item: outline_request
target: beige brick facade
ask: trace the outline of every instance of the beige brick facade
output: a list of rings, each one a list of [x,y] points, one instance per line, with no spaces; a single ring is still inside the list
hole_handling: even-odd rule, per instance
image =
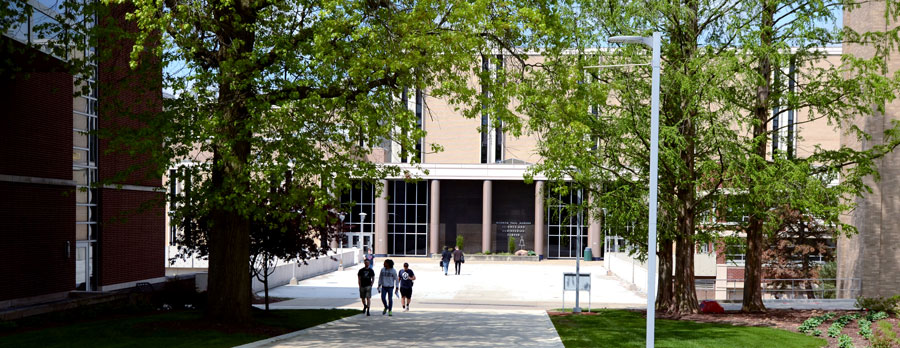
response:
[[[882,181],[867,180],[873,192],[857,200],[858,206],[856,210],[845,216],[845,220],[857,227],[859,234],[850,238],[841,238],[838,243],[838,278],[861,278],[861,295],[866,296],[888,296],[900,293],[900,226],[897,219],[900,213],[900,153],[895,152],[878,161],[878,166]],[[883,131],[890,126],[892,120],[900,120],[900,101],[895,101],[886,106],[885,114],[874,112],[870,115],[862,115],[853,122],[873,136],[870,141],[858,142],[854,137],[842,136],[841,144],[858,149],[870,148],[874,145],[883,143]],[[895,26],[884,21],[885,1],[877,1],[863,4],[856,11],[844,13],[844,25],[859,31],[883,31]],[[853,44],[844,44],[844,52],[863,57],[871,56],[873,52],[872,48]],[[895,73],[900,67],[900,55],[896,51],[890,55],[889,74]]]

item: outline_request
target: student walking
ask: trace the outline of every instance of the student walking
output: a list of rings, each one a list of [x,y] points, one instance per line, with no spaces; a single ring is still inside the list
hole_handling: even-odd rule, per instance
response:
[[[441,265],[442,265],[445,276],[448,275],[449,262],[450,262],[452,255],[452,254],[449,247],[445,247],[442,253]]]
[[[399,298],[398,275],[393,267],[394,263],[392,259],[386,259],[384,262],[384,268],[382,268],[378,278],[378,287],[384,307],[383,315],[387,312],[388,316],[392,316],[393,292],[397,292]]]
[[[370,314],[371,296],[372,286],[374,282],[375,274],[370,265],[369,260],[364,260],[364,266],[359,270],[357,275],[361,301],[364,306],[363,311],[368,317]]]
[[[409,267],[408,263],[403,263],[403,269],[399,271],[399,280],[400,286],[399,290],[401,295],[401,304],[405,312],[409,312],[409,305],[411,301],[412,289],[414,282],[413,282],[416,278],[413,271]]]
[[[460,250],[458,246],[457,246],[453,252],[452,254],[455,265],[455,273],[456,275],[460,275],[461,267],[461,263],[464,263],[464,255],[462,251]]]

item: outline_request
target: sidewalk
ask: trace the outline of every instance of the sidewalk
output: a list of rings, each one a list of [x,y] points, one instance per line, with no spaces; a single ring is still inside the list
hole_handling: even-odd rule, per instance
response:
[[[383,316],[373,304],[372,316],[358,315],[305,330],[294,337],[266,344],[252,344],[241,347],[359,347],[382,346],[417,347],[437,346],[443,347],[564,347],[546,312],[542,310],[461,310],[451,311],[414,309],[409,312],[395,311],[393,317]]]
[[[416,277],[413,294],[413,308],[461,309],[465,308],[478,309],[555,309],[563,306],[562,277],[563,272],[574,272],[574,260],[559,260],[539,262],[506,263],[488,262],[468,262],[462,265],[461,276],[453,275],[453,266],[449,267],[451,275],[445,276],[435,260],[422,258],[393,258],[397,269],[402,268],[403,262],[408,262]],[[293,299],[272,304],[272,308],[360,308],[356,276],[359,266],[301,281],[298,285],[281,286],[270,290],[270,296]],[[592,292],[581,292],[581,306],[587,308],[589,302],[593,308],[644,308],[646,303],[645,295],[630,289],[627,284],[613,276],[607,276],[607,272],[600,262],[582,262],[581,273],[591,273]],[[575,293],[570,291],[565,293],[565,307],[574,306]],[[373,291],[373,309],[382,308],[377,292]],[[379,258],[374,272],[379,273],[384,258]]]

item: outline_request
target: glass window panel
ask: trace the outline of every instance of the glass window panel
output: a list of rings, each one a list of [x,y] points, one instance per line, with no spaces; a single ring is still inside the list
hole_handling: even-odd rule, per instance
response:
[[[76,114],[73,113],[73,129],[86,130],[88,130],[89,125],[87,116]]]
[[[87,252],[87,247],[77,247],[76,250],[76,284],[82,284],[86,282],[86,278]]]
[[[415,255],[416,253],[416,247],[415,243],[416,241],[414,235],[407,235],[405,238],[405,253],[408,255]]]
[[[89,112],[88,111],[88,104],[87,99],[79,97],[75,97],[77,98],[73,98],[73,111],[85,113]]]
[[[416,223],[416,207],[413,205],[407,205],[406,208],[406,215],[407,223]]]
[[[87,240],[89,237],[89,225],[85,224],[76,224],[76,240]]]
[[[416,247],[415,254],[418,255],[426,255],[427,245],[427,240],[426,235],[421,234],[416,236]]]
[[[405,184],[406,188],[406,202],[411,204],[416,202],[418,188],[416,184]]]
[[[85,169],[73,169],[73,179],[76,183],[78,185],[88,185],[88,179],[87,170]]]
[[[88,189],[84,188],[77,188],[76,190],[75,188],[76,203],[83,204],[89,203],[90,201],[90,192]]]
[[[417,205],[416,208],[417,214],[417,218],[419,223],[425,223],[429,220],[427,220],[428,216],[428,210],[426,205]]]
[[[394,197],[392,197],[394,202],[399,203],[404,203],[406,202],[405,197],[406,199],[406,186],[402,184],[398,183],[395,190],[394,191]]]
[[[427,195],[428,191],[428,183],[427,181],[423,181],[418,183],[417,182],[418,187],[417,198],[418,203],[421,204],[426,204],[428,203],[428,199]]]
[[[73,148],[73,163],[76,164],[83,165],[87,165],[88,163],[89,158],[88,156],[88,152],[84,150],[74,150]]]
[[[88,135],[82,132],[78,131],[73,131],[73,146],[85,148],[88,148]]]
[[[27,18],[23,18],[17,23],[12,23],[6,34],[14,39],[23,43],[28,43],[28,22]],[[13,13],[24,13],[18,2],[12,1],[8,3],[11,4],[12,9]]]
[[[76,221],[82,222],[89,221],[91,221],[89,219],[90,215],[88,207],[84,206],[76,206]]]

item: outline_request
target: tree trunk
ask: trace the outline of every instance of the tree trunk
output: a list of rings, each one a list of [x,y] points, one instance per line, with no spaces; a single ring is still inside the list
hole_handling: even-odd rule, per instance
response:
[[[269,312],[269,295],[268,278],[269,274],[268,269],[268,267],[266,267],[264,275],[263,283],[264,287],[265,299],[265,310]]]
[[[675,254],[675,280],[674,284],[675,308],[677,314],[690,314],[699,312],[699,305],[697,299],[694,272],[694,244],[692,230],[689,234],[681,230],[679,235],[676,239]],[[679,221],[679,224],[688,225],[686,223]]]
[[[768,209],[761,203],[754,207],[755,213],[751,214],[747,230],[747,247],[745,260],[744,285],[742,312],[765,312],[765,307],[762,301],[761,277],[762,271],[762,253],[765,246],[763,213]],[[761,83],[757,88],[756,103],[754,114],[757,122],[753,126],[754,155],[763,161],[766,155],[767,139],[767,128],[769,116],[772,64],[768,56],[762,56],[759,61],[757,69]],[[764,2],[761,18],[760,45],[765,47],[773,45],[772,29],[774,25],[775,3],[769,2]],[[747,170],[755,170],[759,169],[748,166]],[[751,158],[749,163],[758,163]],[[749,185],[756,185],[752,181]]]
[[[658,255],[659,264],[658,275],[658,290],[656,302],[656,309],[657,313],[663,313],[668,314],[676,312],[675,307],[674,285],[673,276],[674,267],[673,260],[673,241],[669,240],[661,240]]]

